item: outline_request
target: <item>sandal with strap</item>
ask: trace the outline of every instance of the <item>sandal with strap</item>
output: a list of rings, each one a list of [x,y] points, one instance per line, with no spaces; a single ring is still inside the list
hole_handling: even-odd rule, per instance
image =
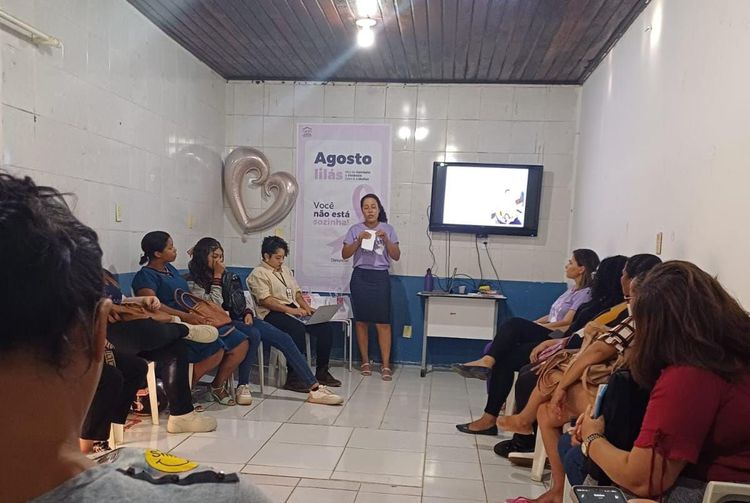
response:
[[[392,381],[392,370],[388,367],[384,367],[381,369],[382,379],[384,381]]]
[[[228,406],[232,406],[237,405],[235,401],[228,392],[225,385],[218,388],[211,387],[211,397],[217,402],[222,405]]]
[[[360,368],[361,370],[361,375],[364,376],[371,376],[372,374],[372,367],[370,363],[363,363]]]

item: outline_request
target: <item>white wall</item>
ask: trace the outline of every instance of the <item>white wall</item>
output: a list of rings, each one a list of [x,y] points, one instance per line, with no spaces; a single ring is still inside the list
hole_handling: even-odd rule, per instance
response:
[[[750,157],[747,152],[750,141],[750,101],[748,95],[750,40],[750,2],[743,0],[682,0],[676,1],[654,0],[631,26],[606,59],[583,86],[581,120],[572,245],[591,245],[608,253],[654,252],[657,232],[664,232],[663,258],[689,259],[714,274],[739,297],[746,307],[750,305],[750,277],[746,266],[750,239],[746,230],[750,204],[746,186],[750,185]]]
[[[120,271],[136,271],[142,234],[153,229],[169,230],[182,252],[199,237],[222,227],[220,156],[224,145],[224,109],[225,81],[171,40],[124,0],[1,0],[0,5],[10,13],[64,41],[64,49],[39,49],[5,29],[1,30],[3,83],[2,100],[2,169],[32,176],[38,183],[49,184],[78,196],[76,211],[80,218],[99,232],[105,255],[105,265]],[[115,203],[122,206],[122,222],[115,222]],[[177,265],[183,268],[187,256],[181,252]],[[192,229],[187,223],[192,214]]]
[[[568,249],[572,178],[577,127],[579,87],[443,85],[268,83],[230,82],[227,87],[226,104],[227,153],[233,146],[244,145],[260,148],[270,160],[272,170],[295,172],[295,126],[297,122],[340,122],[391,123],[393,127],[393,169],[389,220],[394,224],[401,238],[402,260],[394,265],[393,273],[422,276],[430,263],[426,230],[433,161],[542,163],[545,170],[540,235],[535,238],[491,237],[490,249],[501,278],[518,280],[561,281]],[[261,237],[273,230],[241,238],[230,211],[225,207],[224,243],[231,265],[251,266],[258,262]],[[451,267],[458,267],[460,272],[478,277],[479,273],[473,236],[453,234],[451,250]],[[402,140],[397,133],[402,126],[410,128],[425,127],[430,131],[424,140]],[[445,273],[445,236],[436,232],[434,238],[439,274]],[[260,190],[246,191],[246,201],[252,212],[257,212],[271,203],[260,198]],[[285,238],[293,240],[294,217],[290,215],[279,227]],[[484,278],[495,277],[483,250]]]

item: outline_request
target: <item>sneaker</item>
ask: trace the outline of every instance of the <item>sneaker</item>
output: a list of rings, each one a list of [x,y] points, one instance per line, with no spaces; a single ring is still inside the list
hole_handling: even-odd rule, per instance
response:
[[[168,420],[167,429],[168,433],[200,432],[207,432],[214,431],[217,426],[217,422],[215,418],[206,414],[201,414],[194,411],[180,416],[170,415]]]
[[[92,449],[92,453],[100,453],[107,452],[112,450],[108,442],[108,440],[103,440],[105,441],[95,441],[93,444]]]
[[[252,398],[249,385],[246,384],[237,386],[235,394],[235,400],[237,404],[242,405],[252,405]]]
[[[317,381],[322,385],[333,387],[339,387],[343,384],[333,376],[331,374],[327,368],[318,369],[315,376]]]
[[[187,327],[189,331],[187,336],[183,339],[199,343],[211,343],[217,340],[219,333],[217,328],[209,325],[192,325],[181,322],[179,323]]]
[[[323,385],[319,385],[317,389],[313,390],[310,390],[307,402],[328,405],[339,405],[343,403],[343,398],[335,394]]]
[[[92,448],[91,452],[86,455],[90,460],[95,460],[113,451],[107,440],[104,441],[98,441],[94,442]]]

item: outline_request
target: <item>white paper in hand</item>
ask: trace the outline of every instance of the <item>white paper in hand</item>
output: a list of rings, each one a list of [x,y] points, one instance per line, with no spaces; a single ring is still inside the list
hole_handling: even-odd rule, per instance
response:
[[[361,248],[365,250],[372,251],[374,250],[375,244],[375,232],[369,231],[365,231],[368,232],[369,237],[361,241]]]

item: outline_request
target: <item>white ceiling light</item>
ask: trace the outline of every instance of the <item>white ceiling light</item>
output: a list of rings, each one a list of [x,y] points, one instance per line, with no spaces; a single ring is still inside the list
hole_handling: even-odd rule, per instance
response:
[[[367,18],[374,17],[377,13],[377,0],[357,0],[356,3],[357,15],[361,18]]]
[[[406,126],[403,126],[399,128],[398,133],[398,137],[404,140],[408,140],[411,136],[411,132],[410,128]]]
[[[427,137],[429,133],[429,129],[425,127],[417,127],[415,130],[415,134],[414,136],[417,141],[421,141]]]
[[[357,42],[360,47],[365,48],[371,47],[375,41],[375,33],[373,29],[376,23],[375,19],[366,18],[356,20],[356,23],[359,28],[357,36]]]

